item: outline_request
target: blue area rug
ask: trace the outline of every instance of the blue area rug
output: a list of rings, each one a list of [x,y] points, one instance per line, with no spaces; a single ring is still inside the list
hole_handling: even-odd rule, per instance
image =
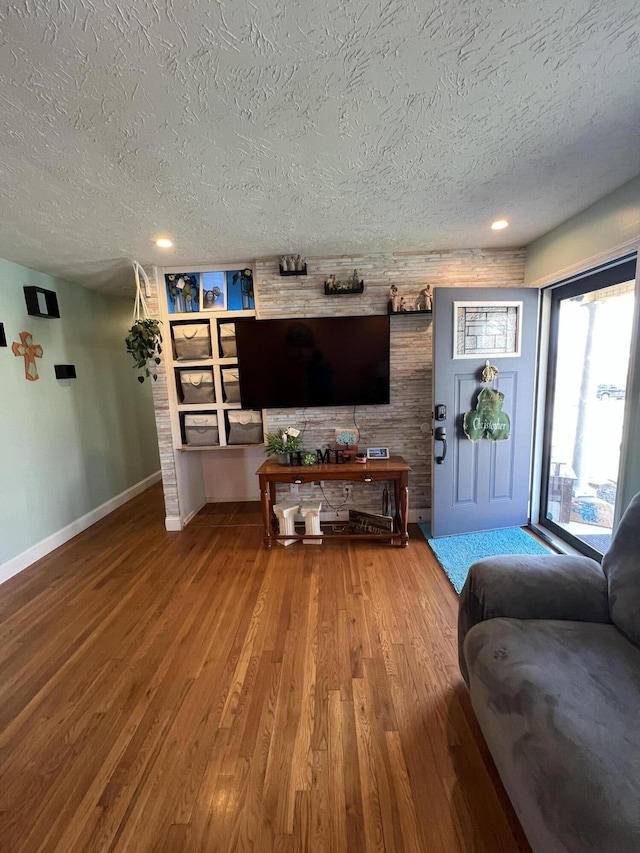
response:
[[[420,523],[419,527],[456,591],[460,593],[466,579],[469,568],[474,562],[489,557],[504,554],[549,554],[549,550],[522,529],[517,527],[477,533],[445,537],[435,539],[431,538],[430,526],[426,523]]]

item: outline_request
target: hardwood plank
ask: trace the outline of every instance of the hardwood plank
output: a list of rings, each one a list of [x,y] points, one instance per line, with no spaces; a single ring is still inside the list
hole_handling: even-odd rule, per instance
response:
[[[266,769],[264,795],[268,814],[273,817],[276,834],[291,834],[294,817],[295,795],[291,782],[293,773],[292,754],[302,712],[304,677],[303,670],[307,611],[300,603],[309,599],[310,578],[302,571],[299,562],[291,606],[290,628],[287,632],[283,654],[278,696],[275,708],[272,744]]]
[[[347,847],[348,852],[359,853],[367,849],[366,844],[364,823],[362,782],[358,757],[358,741],[356,727],[356,715],[354,709],[354,700],[346,701],[342,700],[342,737],[344,760],[344,795],[346,811]]]
[[[399,822],[402,829],[402,834],[405,853],[421,853],[420,838],[416,813],[416,805],[413,798],[411,783],[403,753],[400,737],[398,731],[387,731],[385,735],[392,782],[399,815]]]
[[[332,630],[332,625],[328,622],[323,622],[317,626],[317,636],[315,666],[315,683],[314,687],[312,723],[313,727],[310,744],[313,750],[327,750],[328,734],[327,730],[329,665],[329,657],[330,637]]]
[[[345,766],[345,757],[343,723],[343,711],[340,691],[334,689],[329,693],[328,702],[328,777],[329,797],[328,810],[329,832],[329,849],[333,851],[348,850],[347,835],[347,815],[346,796],[344,780]]]
[[[161,488],[154,487],[0,587],[0,848],[15,853],[131,853],[211,851],[366,853],[380,852],[528,853],[528,847],[484,743],[457,668],[456,629],[457,597],[421,536],[414,536],[406,550],[367,540],[264,549],[258,504],[207,505],[182,533],[166,533]]]
[[[301,670],[302,690],[299,720],[292,751],[291,798],[299,791],[310,790],[312,782],[312,756],[311,741],[314,722],[315,704],[318,616],[318,577],[316,571],[310,578],[308,608],[308,619],[305,632],[304,653]]]
[[[330,838],[329,783],[328,754],[325,749],[314,749],[312,753],[312,761],[313,765],[312,780],[310,791],[311,797],[310,833],[311,841],[309,849],[317,853],[331,853]]]
[[[364,832],[367,851],[384,853],[386,849],[381,811],[379,778],[376,772],[372,727],[372,720],[367,708],[365,695],[366,689],[363,678],[354,678],[353,688],[354,696],[354,709],[357,743],[357,756],[362,797],[362,804],[364,820]]]

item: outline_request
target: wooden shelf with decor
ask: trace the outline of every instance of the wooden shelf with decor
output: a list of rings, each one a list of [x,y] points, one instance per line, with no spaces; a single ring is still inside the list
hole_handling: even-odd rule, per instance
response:
[[[351,461],[339,464],[321,463],[314,465],[281,465],[273,460],[266,460],[257,471],[263,523],[263,541],[266,548],[271,548],[274,542],[284,539],[328,539],[337,536],[346,539],[359,539],[368,538],[388,541],[404,548],[408,543],[408,479],[411,468],[401,456],[393,456],[384,460],[368,460],[363,464]],[[325,481],[341,481],[365,483],[392,483],[395,509],[392,529],[368,534],[361,529],[357,532],[334,531],[335,524],[317,534],[303,533],[276,533],[276,521],[274,511],[277,496],[276,489],[277,484],[298,485]]]

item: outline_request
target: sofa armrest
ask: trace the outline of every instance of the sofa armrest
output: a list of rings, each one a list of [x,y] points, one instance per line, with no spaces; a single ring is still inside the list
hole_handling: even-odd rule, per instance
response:
[[[477,623],[496,617],[507,617],[519,619],[550,619],[610,623],[606,578],[599,564],[591,558],[548,554],[536,556],[520,555],[501,555],[479,561],[472,565],[460,596],[458,623],[458,645],[460,668],[468,684],[468,674],[463,652],[464,639],[469,630]]]

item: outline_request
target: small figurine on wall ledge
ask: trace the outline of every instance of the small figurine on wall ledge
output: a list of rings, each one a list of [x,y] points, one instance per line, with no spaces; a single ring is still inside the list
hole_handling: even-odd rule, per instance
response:
[[[325,289],[325,295],[348,294],[359,294],[364,292],[364,281],[359,279],[357,269],[354,269],[353,274],[350,278],[344,281],[337,280],[335,274],[331,274],[325,281],[324,285]]]
[[[431,288],[428,284],[424,289],[421,290],[416,302],[416,309],[422,311],[432,311],[432,301]]]
[[[300,254],[295,255],[282,255],[280,259],[280,275],[307,275],[307,270],[306,259],[302,258]]]
[[[432,300],[431,287],[428,285],[422,289],[417,297],[411,298],[399,297],[397,285],[391,285],[389,292],[388,313],[392,314],[421,312],[422,313],[432,313]]]

